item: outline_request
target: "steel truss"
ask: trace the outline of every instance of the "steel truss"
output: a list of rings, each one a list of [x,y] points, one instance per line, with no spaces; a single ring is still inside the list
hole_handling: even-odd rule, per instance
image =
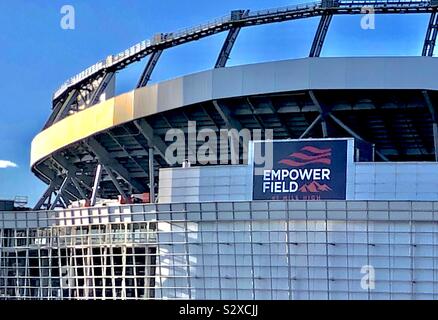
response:
[[[433,12],[431,15],[427,31],[422,53],[423,56],[428,56],[432,57],[434,52],[438,30],[438,16],[437,12]]]
[[[149,59],[138,83],[136,88],[140,88],[146,86],[149,81],[153,71],[163,51],[162,49],[156,51],[152,53]]]
[[[321,53],[325,38],[329,28],[333,15],[331,12],[327,12],[322,15],[322,16],[319,24],[317,30],[316,34],[314,38],[309,56],[312,57],[319,57]]]
[[[314,54],[318,53],[322,46],[332,15],[361,14],[364,6],[373,7],[375,14],[422,13],[431,13],[436,12],[437,8],[436,0],[413,1],[332,1],[327,0],[320,2],[251,12],[239,10],[246,13],[239,16],[234,11],[227,17],[207,23],[201,26],[174,33],[165,33],[158,41],[153,41],[143,49],[98,70],[73,84],[69,85],[54,97],[54,107],[60,100],[64,100],[71,90],[84,88],[108,73],[123,69],[130,64],[140,60],[147,56],[152,54],[152,58],[148,64],[151,68],[146,67],[139,84],[146,83],[158,58],[156,58],[163,50],[197,40],[226,31],[230,31],[216,63],[217,66],[224,66],[234,43],[241,28],[253,26],[294,20],[318,16],[323,17],[314,41]],[[428,42],[429,47],[432,42]],[[437,25],[433,22],[432,26]]]
[[[310,125],[301,136],[300,138],[306,137],[315,127],[319,123],[321,124],[321,128],[323,133],[323,137],[329,137],[328,130],[329,127],[327,119],[329,118],[336,124],[351,136],[365,143],[371,144],[358,134],[346,124],[339,119],[331,112],[331,108],[321,103],[313,91],[309,91],[309,95],[312,101],[319,111],[320,114],[318,116]],[[375,153],[384,161],[389,161],[389,159],[378,150],[375,150]]]
[[[231,53],[231,51],[235,43],[240,32],[241,28],[240,26],[236,26],[231,28],[225,40],[222,48],[220,52],[216,63],[214,68],[220,68],[225,67]],[[238,11],[233,11],[232,15],[235,20],[239,20],[248,16],[249,10],[244,11],[240,10]]]

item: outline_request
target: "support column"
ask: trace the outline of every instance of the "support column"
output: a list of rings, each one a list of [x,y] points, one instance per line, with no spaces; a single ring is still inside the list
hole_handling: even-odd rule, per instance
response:
[[[91,106],[99,102],[100,97],[104,92],[108,85],[110,83],[114,76],[114,72],[109,72],[104,75],[104,76],[98,86],[94,91],[91,96],[88,103],[87,102],[87,106]]]
[[[85,200],[87,199],[87,196],[85,192],[76,180],[74,176],[73,178],[72,176],[71,181],[75,187],[78,191],[82,198]]]
[[[331,113],[328,113],[328,114],[333,120],[333,121],[346,131],[349,134],[353,137],[366,143],[368,143],[368,142],[351,129],[345,124]],[[379,151],[377,149],[375,152],[381,159],[385,161],[389,161],[389,159]]]
[[[96,171],[93,187],[92,194],[90,201],[91,206],[94,206],[96,203],[96,198],[100,182],[102,173],[102,165],[100,164],[98,164]]]
[[[50,207],[50,210],[52,210],[56,208],[56,206],[60,200],[63,192],[68,183],[69,179],[70,181],[70,176],[68,173],[67,175],[63,181],[61,185],[59,191],[58,189],[57,195],[55,198],[55,199]],[[65,206],[66,204],[64,203],[63,205]]]
[[[55,181],[52,181],[41,198],[39,200],[35,206],[33,210],[40,210],[44,203],[50,196],[53,192],[55,188]],[[49,202],[50,204],[50,199]]]
[[[321,117],[320,121],[321,123],[321,127],[324,139],[328,137],[328,132],[326,118],[328,113],[330,109],[328,109],[323,105],[322,105],[316,97],[313,91],[309,91],[309,95],[313,103],[318,109],[320,113]]]
[[[228,107],[221,103],[221,105],[217,100],[213,100],[212,102],[216,110],[219,114],[224,122],[228,130],[229,129],[235,129],[239,132],[242,128],[242,126],[238,120],[234,118],[234,117],[231,111]]]
[[[60,199],[59,197],[59,201],[65,210],[68,206],[67,203],[67,202],[63,197],[61,193]]]
[[[127,169],[123,166],[114,158],[112,156],[95,138],[91,137],[87,139],[87,145],[90,150],[95,154],[100,164],[102,164],[114,171],[120,177],[125,181],[135,190],[140,193],[145,191],[145,187],[139,182],[133,178]]]
[[[331,20],[332,20],[333,14],[329,12],[325,12],[321,17],[316,33],[314,38],[309,56],[310,57],[319,57],[321,53],[325,38],[329,28]]]
[[[434,145],[435,161],[438,162],[438,125],[435,121],[433,124],[433,131],[434,141]]]
[[[230,30],[225,40],[222,48],[216,61],[215,68],[221,68],[225,67],[230,55],[235,42],[240,32],[241,28],[239,25],[239,27],[235,27]],[[239,20],[247,16],[250,10],[242,11],[244,10],[236,10],[231,13],[233,22]]]
[[[153,148],[149,148],[149,181],[150,197],[150,201],[151,203],[155,203],[155,191],[154,172],[154,150]]]
[[[152,126],[144,119],[140,119],[134,122],[139,131],[147,141],[148,145],[150,146],[154,146],[154,147],[157,152],[157,154],[161,156],[163,160],[167,162],[166,159],[165,154],[167,147],[166,143],[157,135],[154,132],[154,130]]]
[[[136,88],[141,88],[145,86],[146,86],[150,79],[152,73],[163,51],[164,50],[159,50],[154,52],[153,52],[150,57],[143,72],[139,81]]]
[[[299,138],[300,139],[302,139],[306,137],[320,121],[322,121],[323,118],[321,114],[310,124],[310,125]]]
[[[58,110],[54,110],[54,112],[46,125],[47,126],[49,126],[57,122],[63,118],[65,114],[67,114],[70,109],[70,107],[76,100],[78,96],[79,92],[79,91],[75,89],[71,91],[70,91],[67,97],[60,108]]]
[[[423,97],[431,115],[433,128],[434,147],[435,161],[437,161],[438,163],[438,112],[435,106],[432,102],[431,98],[428,92],[426,90],[422,92]]]
[[[123,198],[123,199],[127,200],[128,199],[126,195],[126,194],[123,189],[118,182],[115,176],[109,167],[103,166],[105,167],[103,167],[113,183],[119,193]]]
[[[436,11],[431,14],[425,39],[422,54],[422,56],[427,56],[432,57],[434,52],[438,30],[438,15]]]

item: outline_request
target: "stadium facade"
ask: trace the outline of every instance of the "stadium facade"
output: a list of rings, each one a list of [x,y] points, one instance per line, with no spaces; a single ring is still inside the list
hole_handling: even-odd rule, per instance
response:
[[[112,55],[67,81],[53,96],[53,111],[43,130],[32,142],[31,167],[36,176],[47,184],[48,188],[32,211],[0,211],[0,299],[438,299],[438,85],[435,80],[438,63],[433,54],[438,28],[438,4],[434,1],[323,1],[309,4],[254,12],[241,10],[207,24],[175,33],[160,34],[117,55]],[[320,53],[333,15],[364,14],[364,6],[375,14],[420,13],[431,15],[421,57],[399,57],[321,58]],[[242,27],[321,16],[309,58],[228,67],[224,67]],[[150,85],[148,80],[164,49],[225,31],[229,32],[213,69]],[[135,90],[114,97],[115,72],[147,56],[149,60]]]

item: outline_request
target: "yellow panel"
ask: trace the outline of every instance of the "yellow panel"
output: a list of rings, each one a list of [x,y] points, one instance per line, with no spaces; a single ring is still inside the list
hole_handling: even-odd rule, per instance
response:
[[[131,92],[119,96],[114,98],[115,99],[114,118],[114,125],[119,124],[131,121],[133,120],[133,114],[134,116],[133,107],[133,98],[134,94],[135,93]]]
[[[47,129],[38,134],[32,141],[31,156],[31,165],[33,165],[38,161],[46,157],[52,153],[62,148],[96,133],[114,126],[114,107],[115,99],[110,99],[90,108],[84,110],[68,117],[56,123]]]
[[[141,118],[153,114],[157,113],[157,100],[158,84],[151,85],[141,88],[134,91],[134,118]]]
[[[31,166],[58,150],[62,149],[71,144],[113,127],[156,112],[156,107],[151,107],[156,105],[156,86],[151,86],[151,88],[147,87],[129,92],[100,103],[92,107],[79,112],[68,117],[56,123],[38,134],[32,141],[31,160]]]

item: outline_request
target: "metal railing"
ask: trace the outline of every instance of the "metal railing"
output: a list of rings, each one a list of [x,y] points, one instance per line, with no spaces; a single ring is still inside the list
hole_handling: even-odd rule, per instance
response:
[[[270,9],[266,9],[252,12],[249,13],[248,17],[258,17],[277,14],[282,13],[312,9],[321,8],[321,1],[316,1],[318,2],[312,2],[291,6],[287,6]]]

